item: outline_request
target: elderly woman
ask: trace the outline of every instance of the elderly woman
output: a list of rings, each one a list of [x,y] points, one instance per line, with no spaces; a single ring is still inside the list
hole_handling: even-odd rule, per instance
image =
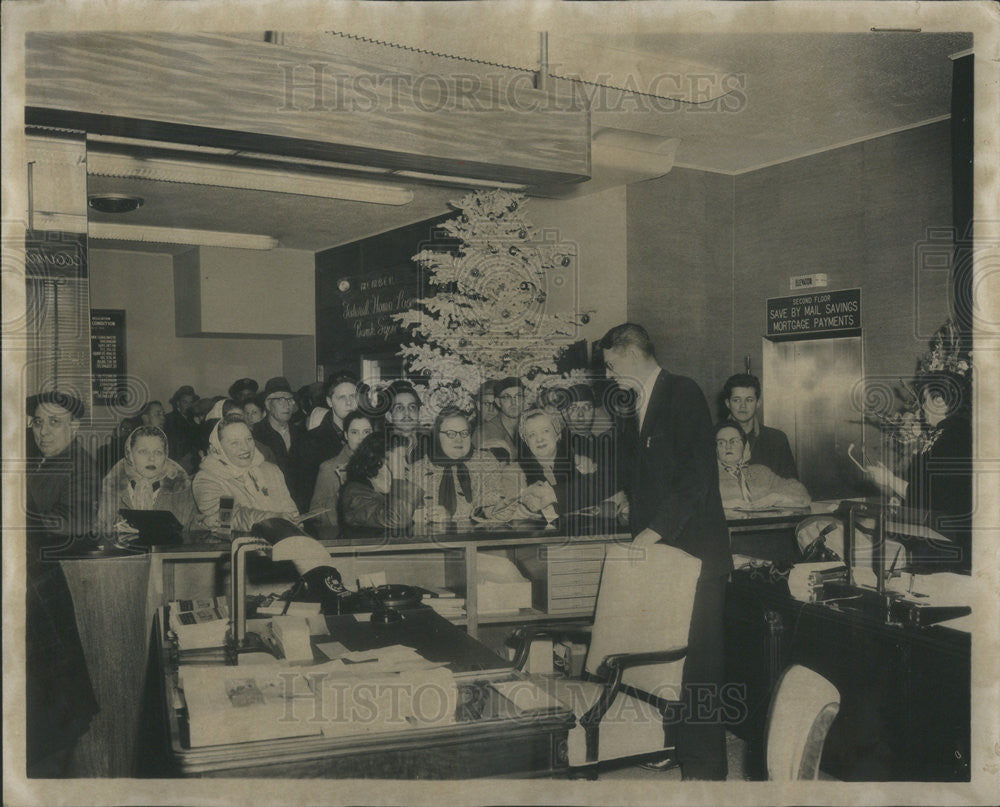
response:
[[[527,487],[522,494],[521,501],[532,512],[541,513],[551,522],[555,515],[560,516],[596,505],[614,493],[609,475],[598,472],[598,467],[589,457],[571,453],[559,425],[547,411],[534,409],[523,413],[518,430],[529,452],[520,462]]]
[[[193,481],[193,491],[196,502],[207,526],[214,527],[219,525],[220,497],[232,497],[234,504],[231,521],[232,529],[247,530],[257,523],[271,517],[296,518],[299,514],[285,484],[284,477],[277,465],[266,462],[256,446],[249,427],[242,416],[230,414],[218,421],[209,438],[209,451]]]
[[[370,416],[358,410],[354,410],[346,415],[343,420],[343,427],[346,443],[336,456],[321,463],[319,469],[315,486],[310,504],[310,511],[327,508],[327,512],[321,516],[322,523],[331,526],[337,526],[338,520],[337,511],[340,491],[344,483],[347,464],[364,439],[374,431]]]
[[[412,523],[416,509],[423,504],[424,491],[405,478],[409,446],[405,439],[392,435],[388,437],[377,432],[364,438],[350,459],[345,470],[346,482],[340,494],[340,521],[341,525],[397,528],[405,527]]]
[[[468,414],[454,407],[447,407],[440,412],[435,420],[429,453],[417,463],[413,470],[413,480],[426,491],[432,506],[426,510],[429,520],[467,522],[473,518],[495,521],[508,521],[515,517],[519,493],[522,487],[522,476],[517,466],[505,466],[488,451],[473,449],[473,427]]]
[[[750,453],[747,435],[735,421],[722,421],[715,428],[717,455],[719,466],[719,485],[723,506],[727,509],[747,510],[771,507],[805,507],[810,504],[811,498],[806,488],[795,479],[784,479],[778,476],[765,465],[756,464],[752,465],[748,462]]]
[[[182,467],[168,456],[168,442],[165,433],[157,427],[147,425],[136,428],[126,440],[124,456],[104,478],[99,502],[97,524],[99,532],[106,535],[114,533],[120,524],[119,509],[171,511],[183,527],[188,528],[195,517],[196,511],[190,480]]]

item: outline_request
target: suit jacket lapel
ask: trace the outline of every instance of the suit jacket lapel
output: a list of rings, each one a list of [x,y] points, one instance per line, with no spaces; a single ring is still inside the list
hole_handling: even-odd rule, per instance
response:
[[[661,369],[657,375],[646,406],[644,419],[641,425],[641,429],[639,434],[640,442],[642,443],[641,448],[645,448],[645,444],[648,438],[652,416],[657,399],[661,396],[666,377],[665,371]]]

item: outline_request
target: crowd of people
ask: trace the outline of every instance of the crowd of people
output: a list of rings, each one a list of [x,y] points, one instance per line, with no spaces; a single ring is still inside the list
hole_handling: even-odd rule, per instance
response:
[[[809,505],[786,434],[760,424],[761,382],[749,373],[730,377],[720,395],[723,415],[714,425],[703,393],[693,381],[660,368],[644,328],[628,322],[610,330],[601,343],[611,393],[600,396],[585,382],[546,390],[529,403],[522,378],[499,378],[482,391],[479,412],[447,407],[430,415],[416,388],[404,379],[375,392],[346,372],[294,392],[285,377],[271,378],[261,390],[253,379],[237,379],[225,395],[199,399],[191,385],[181,386],[170,399],[170,412],[156,400],[115,430],[95,461],[76,438],[85,406],[74,396],[54,391],[30,397],[26,498],[28,534],[28,694],[33,713],[28,732],[29,765],[40,771],[55,771],[76,734],[65,726],[86,724],[96,708],[73,619],[73,602],[52,551],[63,552],[75,542],[127,531],[122,510],[167,510],[186,528],[246,530],[266,518],[302,519],[330,527],[406,528],[412,523],[504,523],[528,517],[572,528],[574,517],[602,517],[629,529],[637,546],[664,541],[702,560],[684,678],[702,682],[721,682],[723,590],[732,566],[725,511]],[[879,465],[866,468],[868,479],[902,502],[970,518],[972,474],[946,474],[931,486],[937,466],[953,457],[971,458],[971,427],[960,396],[948,395],[947,379],[927,377],[919,385],[924,417],[934,436],[903,479]],[[718,725],[685,725],[685,778],[725,778],[724,738]]]
[[[119,512],[123,510],[169,510],[185,529],[246,528],[272,516],[294,519],[308,513],[325,527],[405,527],[414,522],[502,522],[533,517],[553,523],[568,515],[601,515],[625,523],[629,514],[622,467],[623,424],[615,422],[588,382],[543,389],[529,405],[524,380],[510,376],[485,385],[477,412],[447,406],[429,419],[416,386],[398,379],[375,393],[346,371],[294,392],[285,377],[270,378],[262,388],[250,377],[234,381],[227,394],[199,399],[191,385],[180,386],[169,400],[169,412],[160,401],[149,401],[135,417],[123,419],[93,461],[73,439],[84,405],[72,397],[52,392],[29,401],[33,438],[28,453],[52,460],[57,454],[75,468],[74,532],[108,536],[129,529]],[[759,424],[760,382],[754,375],[732,375],[720,396],[726,409],[715,430],[720,493],[726,509],[809,505],[809,493],[797,479],[796,464],[785,433]],[[45,418],[34,417],[37,409],[55,411],[61,423],[54,438],[45,432]],[[233,499],[228,523],[220,526],[220,500]]]

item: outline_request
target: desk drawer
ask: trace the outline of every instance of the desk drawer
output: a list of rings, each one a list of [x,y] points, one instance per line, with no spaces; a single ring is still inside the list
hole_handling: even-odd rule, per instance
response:
[[[552,586],[597,586],[600,580],[601,574],[600,568],[592,571],[565,574],[552,570],[549,579]]]
[[[548,566],[551,575],[596,574],[599,576],[603,566],[603,558],[597,559],[568,560],[564,561],[549,561]]]
[[[587,544],[576,546],[545,547],[541,553],[534,547],[527,548],[517,557],[521,570],[532,580],[532,603],[534,608],[552,614],[593,609],[595,605],[606,548],[604,544]]]

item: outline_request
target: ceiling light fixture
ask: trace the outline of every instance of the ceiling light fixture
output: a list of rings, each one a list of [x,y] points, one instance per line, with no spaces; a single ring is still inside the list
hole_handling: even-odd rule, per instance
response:
[[[523,190],[528,186],[520,183],[505,182],[497,180],[481,179],[404,170],[390,171],[390,176],[427,181],[442,184],[453,184],[477,188],[497,188],[513,190]]]
[[[99,239],[199,246],[207,246],[259,250],[271,250],[278,246],[277,239],[265,235],[190,229],[97,222],[88,222],[88,237],[94,239]]]
[[[104,153],[90,153],[87,159],[88,174],[98,176],[203,185],[274,192],[397,206],[408,204],[413,200],[413,192],[403,187],[384,185],[350,179],[326,177],[297,172],[154,158],[141,158],[128,155]]]
[[[133,212],[143,205],[144,201],[141,197],[124,194],[110,193],[96,194],[88,196],[88,207],[103,213],[118,214]]]

